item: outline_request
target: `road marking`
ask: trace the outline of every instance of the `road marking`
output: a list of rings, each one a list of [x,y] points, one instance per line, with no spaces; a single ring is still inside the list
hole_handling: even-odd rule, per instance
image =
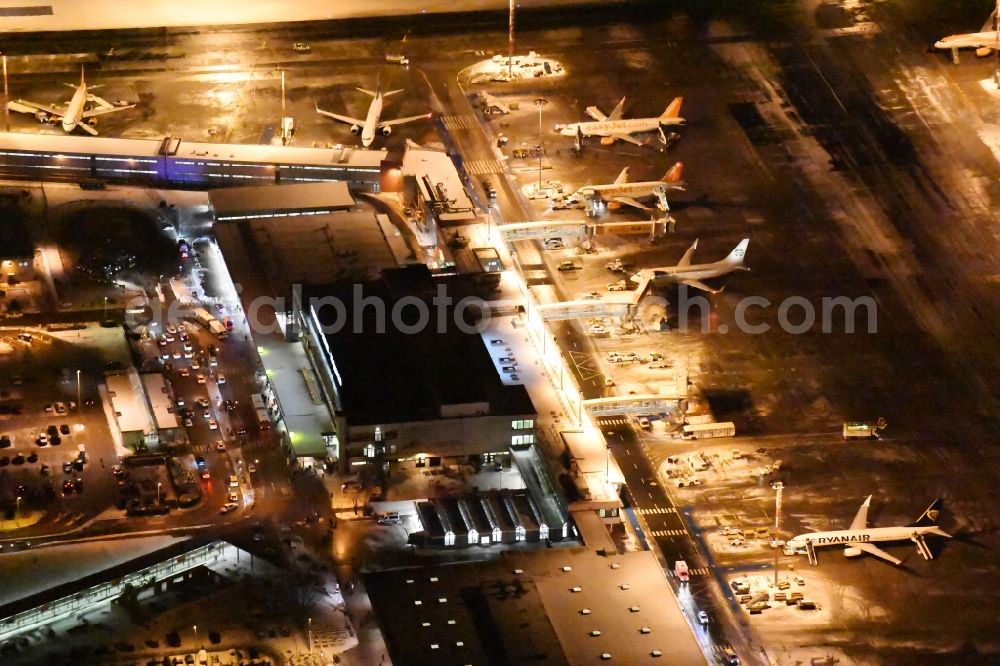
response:
[[[465,163],[466,171],[471,175],[483,175],[503,172],[503,164],[498,160],[471,160]]]
[[[673,507],[654,507],[652,508],[642,508],[636,509],[636,513],[643,515],[661,514],[676,513],[676,509]]]
[[[461,115],[451,115],[443,116],[442,120],[445,128],[451,131],[455,131],[470,130],[476,127],[476,122],[475,117],[470,114],[465,114]]]
[[[672,529],[670,530],[652,530],[649,534],[653,537],[671,537],[684,536],[686,535],[686,531],[682,529]]]

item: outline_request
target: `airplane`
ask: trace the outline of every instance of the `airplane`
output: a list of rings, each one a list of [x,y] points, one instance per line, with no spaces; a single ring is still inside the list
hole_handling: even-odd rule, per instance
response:
[[[748,245],[750,239],[744,239],[722,260],[706,264],[691,264],[692,257],[697,247],[697,238],[675,266],[644,269],[634,274],[630,279],[634,282],[639,283],[644,279],[648,277],[653,287],[671,283],[679,283],[715,294],[720,293],[722,289],[715,290],[699,280],[722,276],[737,270],[750,270],[743,263]]]
[[[588,185],[579,188],[571,197],[584,197],[590,199],[599,199],[612,205],[618,205],[623,204],[647,211],[650,209],[635,199],[657,197],[659,209],[666,211],[668,207],[666,200],[666,191],[671,190],[684,190],[686,185],[682,178],[683,162],[676,162],[660,180],[639,182],[628,182],[628,167],[625,167],[612,184]]]
[[[484,113],[489,114],[496,112],[502,114],[509,114],[511,110],[510,106],[488,92],[482,91],[484,92],[479,93],[484,105]]]
[[[605,117],[596,106],[588,107],[587,114],[595,120],[564,124],[556,124],[555,131],[565,136],[577,137],[578,141],[583,137],[600,136],[602,145],[612,145],[617,139],[637,145],[644,145],[643,141],[637,139],[631,134],[657,131],[665,145],[667,141],[664,127],[684,124],[685,120],[679,114],[684,97],[676,97],[659,117],[624,119],[622,115],[625,99],[624,97],[610,114]]]
[[[832,545],[844,545],[844,557],[857,557],[865,553],[875,556],[899,566],[903,562],[874,545],[874,542],[912,540],[916,545],[917,550],[925,560],[933,559],[933,555],[927,545],[924,538],[928,534],[952,538],[936,525],[942,504],[942,499],[935,499],[932,503],[914,523],[904,526],[873,528],[867,526],[867,516],[872,495],[868,495],[848,529],[809,533],[797,535],[785,544],[785,553],[790,554],[805,552],[812,564],[816,564],[815,548]]]
[[[1000,50],[1000,27],[996,22],[997,12],[995,8],[982,27],[980,32],[950,35],[938,40],[933,46],[938,49],[950,49],[952,53],[952,59],[955,65],[959,64],[958,48],[975,48],[977,57],[986,57],[995,50]]]
[[[133,108],[136,104],[116,105],[88,92],[101,86],[87,86],[83,67],[81,65],[81,77],[79,85],[67,83],[66,85],[76,90],[64,110],[20,99],[8,102],[7,107],[11,111],[34,114],[39,121],[45,123],[49,122],[53,123],[61,121],[62,129],[68,134],[78,127],[93,136],[99,134],[93,126],[97,116]],[[89,109],[86,108],[88,102],[93,102],[98,105]]]
[[[376,131],[385,136],[391,134],[392,126],[410,122],[421,119],[427,119],[431,117],[430,113],[421,115],[389,120],[380,120],[384,98],[402,92],[402,90],[394,90],[383,93],[379,88],[374,91],[358,87],[357,89],[373,98],[365,119],[361,120],[323,110],[316,105],[317,113],[351,125],[351,132],[355,135],[361,134],[362,147],[367,148],[373,143]]]

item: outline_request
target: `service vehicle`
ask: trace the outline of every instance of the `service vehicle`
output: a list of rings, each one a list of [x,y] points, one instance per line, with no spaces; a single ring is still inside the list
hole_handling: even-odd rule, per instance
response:
[[[675,575],[681,583],[687,583],[689,580],[689,568],[685,561],[681,560],[675,561],[674,570]]]

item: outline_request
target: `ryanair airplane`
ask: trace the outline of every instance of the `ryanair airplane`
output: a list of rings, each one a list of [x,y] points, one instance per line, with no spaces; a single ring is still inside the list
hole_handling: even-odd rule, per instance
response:
[[[937,498],[915,522],[907,526],[873,528],[867,527],[867,518],[871,495],[864,501],[848,530],[816,532],[798,535],[785,544],[785,554],[807,554],[810,564],[818,564],[814,548],[835,545],[843,545],[845,557],[857,557],[865,553],[881,558],[898,566],[903,562],[875,545],[875,542],[887,542],[911,540],[915,543],[917,550],[926,561],[934,558],[923,537],[929,534],[950,538],[952,537],[936,526],[943,500]]]

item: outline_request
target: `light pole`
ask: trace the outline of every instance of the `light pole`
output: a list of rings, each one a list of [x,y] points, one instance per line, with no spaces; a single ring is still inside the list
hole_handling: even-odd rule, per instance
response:
[[[157,505],[159,508],[160,502],[161,492],[161,482],[157,482]]]
[[[79,368],[76,372],[77,404],[77,409],[80,410],[82,409],[81,393],[81,371]]]
[[[7,69],[7,58],[5,52],[2,57],[3,72],[4,94],[5,129],[5,130],[10,133],[9,110],[8,106],[9,102]]]
[[[313,640],[311,628],[312,623],[312,619],[310,616],[308,619],[308,640],[309,652],[311,656],[313,652]]]
[[[516,0],[510,0],[509,5],[509,42],[508,65],[508,81],[512,80],[512,68],[514,52],[515,11]]]
[[[16,504],[15,515],[16,525],[19,529],[20,525],[20,520],[19,509],[22,498],[18,495],[16,499]]]
[[[778,539],[780,524],[780,520],[781,500],[783,485],[782,481],[777,481],[772,485],[776,492],[776,506],[774,536],[774,585],[777,589],[778,581]]]
[[[548,103],[546,99],[539,97],[532,102],[538,107],[539,115],[538,140],[539,161],[538,164],[538,190],[541,190],[542,176],[542,108]]]
[[[108,297],[105,296],[103,300],[103,310],[102,321],[103,321],[107,320],[107,311]]]
[[[194,638],[194,642],[197,643],[197,626],[195,623],[193,626]]]

